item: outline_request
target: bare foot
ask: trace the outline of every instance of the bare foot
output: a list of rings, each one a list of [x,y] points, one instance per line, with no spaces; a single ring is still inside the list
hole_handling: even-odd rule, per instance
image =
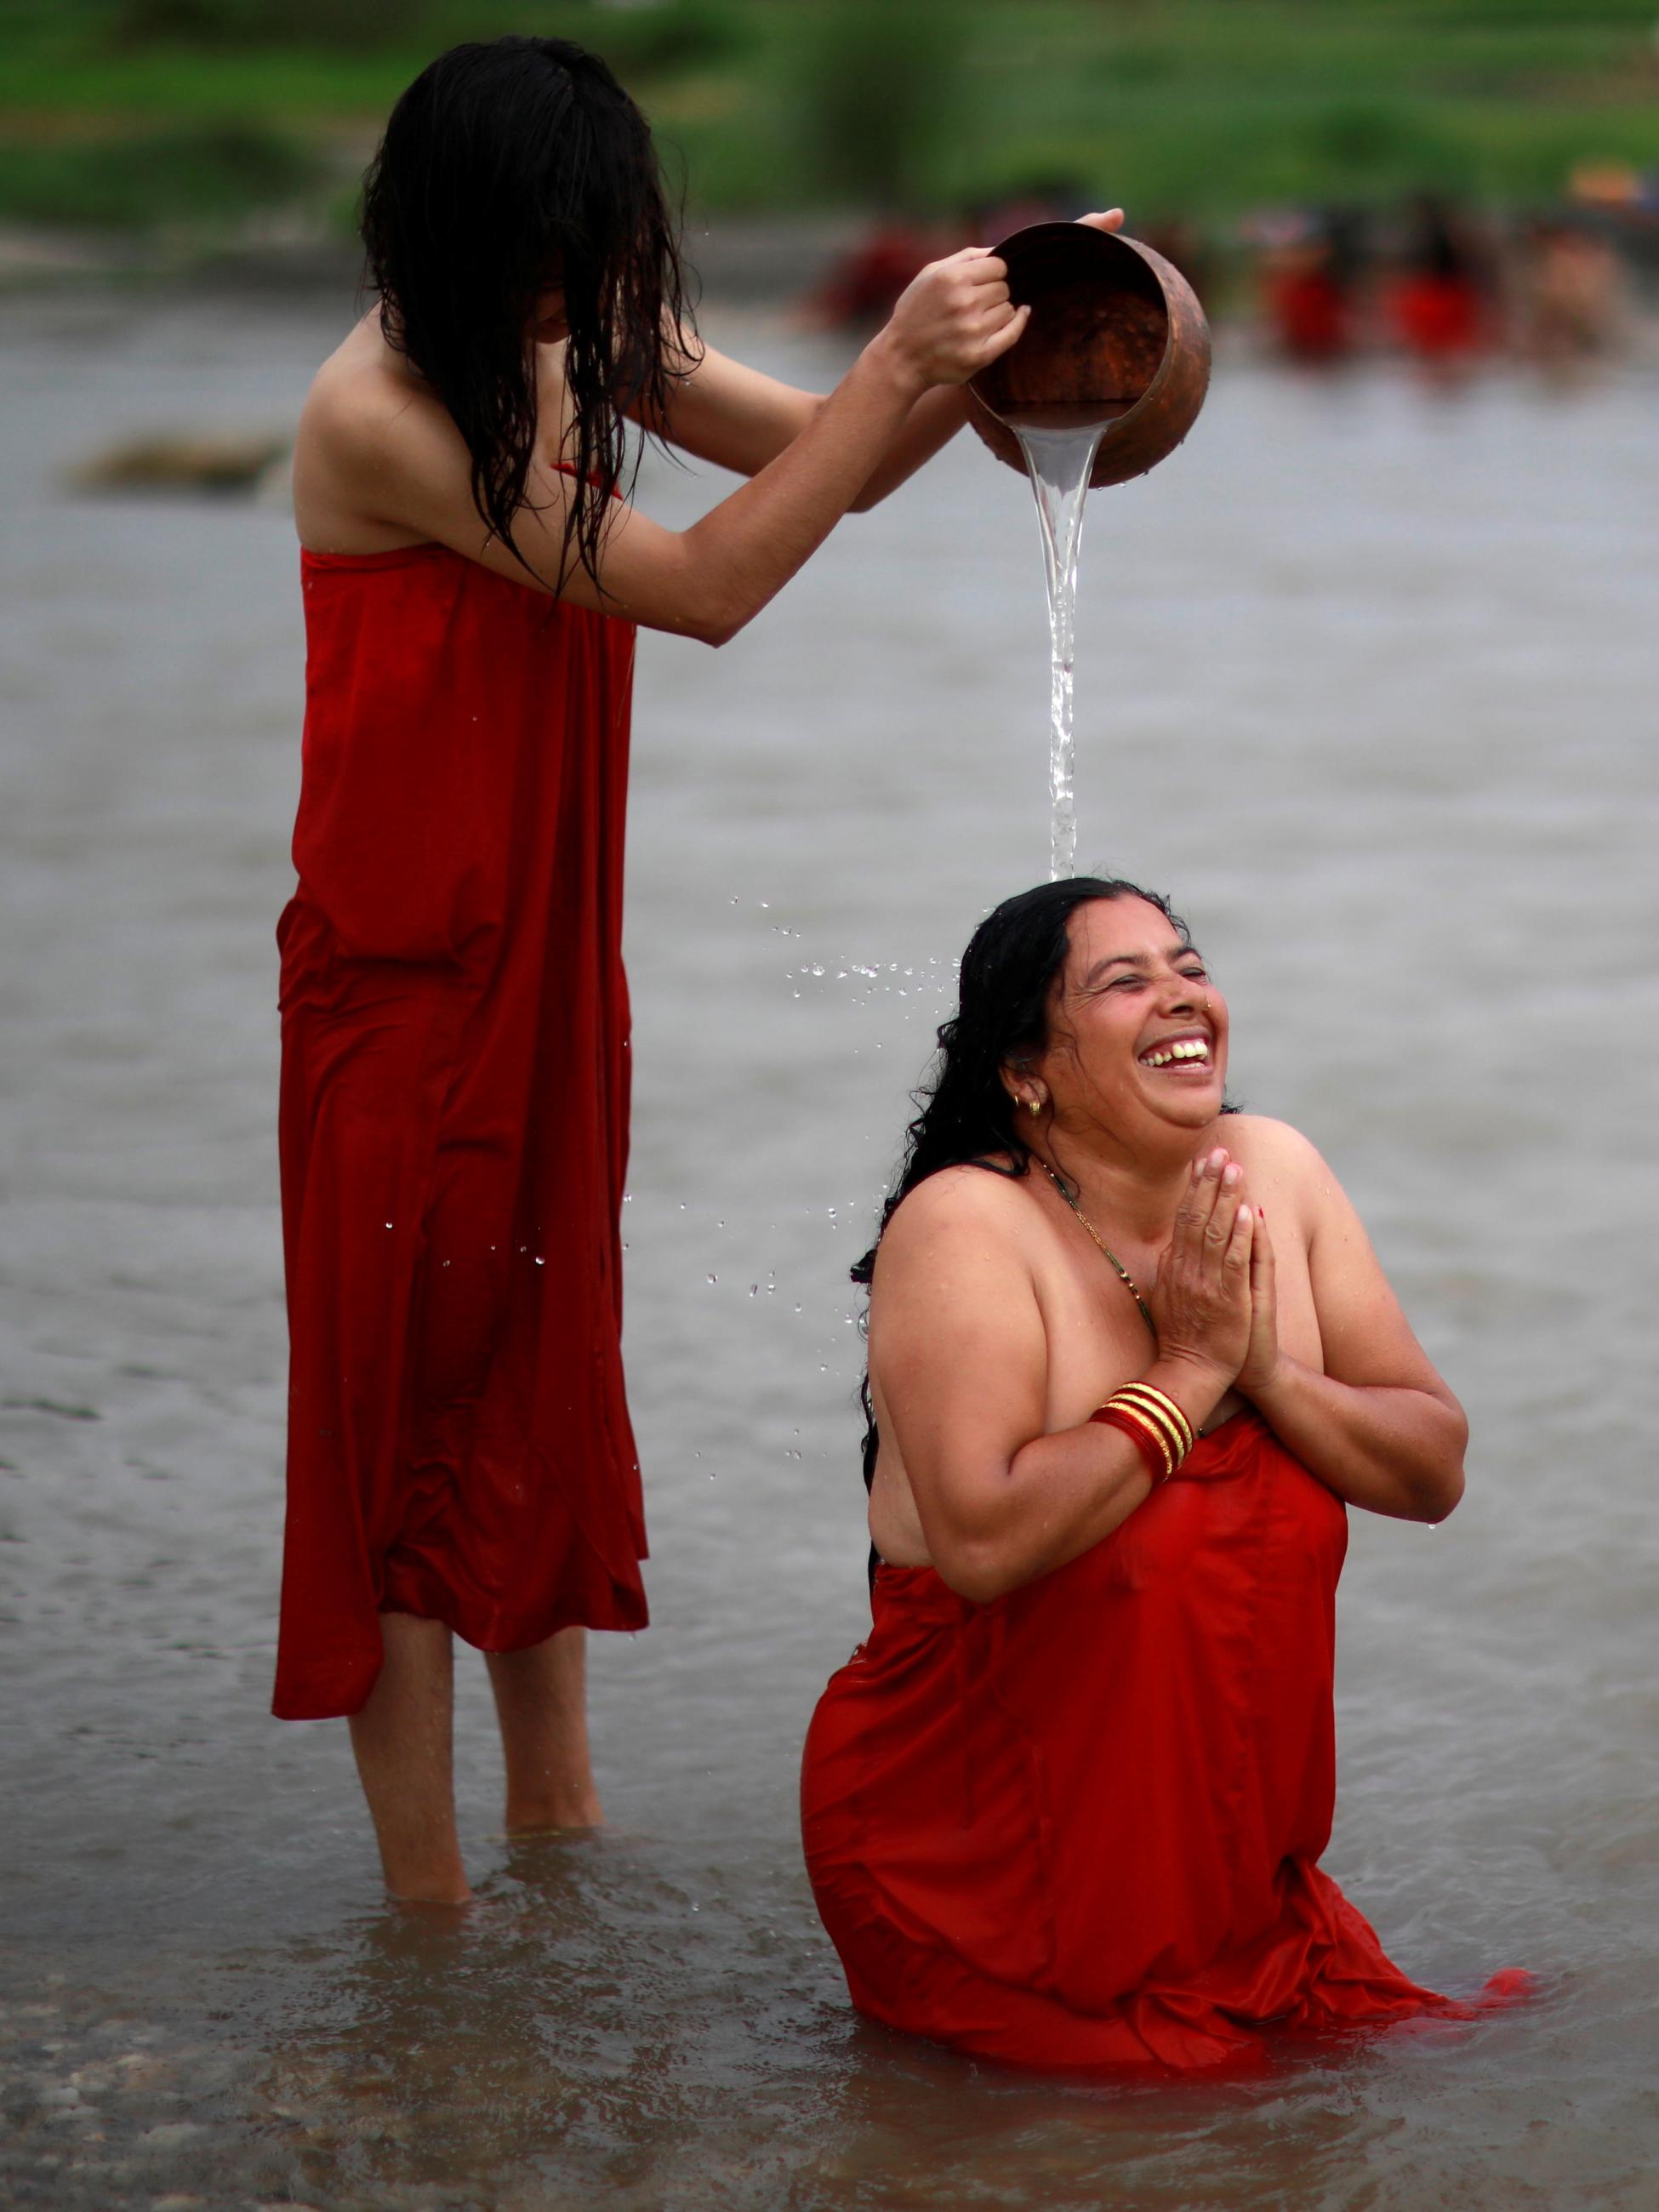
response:
[[[387,1889],[388,1900],[401,1910],[416,1915],[432,1914],[435,1917],[447,1918],[474,1903],[473,1893],[464,1884],[458,1891],[429,1893],[402,1893]]]
[[[568,1832],[572,1830],[602,1828],[607,1824],[596,1791],[589,1782],[551,1790],[533,1798],[509,1799],[503,1823],[507,1836],[512,1840]]]

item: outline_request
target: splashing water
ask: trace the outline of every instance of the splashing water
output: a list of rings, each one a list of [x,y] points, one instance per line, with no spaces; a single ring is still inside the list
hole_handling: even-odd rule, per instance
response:
[[[1023,452],[1035,495],[1043,547],[1051,646],[1050,748],[1051,880],[1075,873],[1076,818],[1074,783],[1073,678],[1076,587],[1084,507],[1096,452],[1115,416],[1128,411],[1126,403],[1098,403],[1088,410],[1091,418],[1079,422],[1076,409],[1030,410],[1009,422]]]

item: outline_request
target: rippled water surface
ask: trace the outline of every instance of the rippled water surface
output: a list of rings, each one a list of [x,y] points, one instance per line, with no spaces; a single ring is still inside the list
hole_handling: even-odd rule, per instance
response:
[[[1173,890],[1233,999],[1237,1088],[1310,1131],[1353,1189],[1421,1331],[1474,1414],[1471,1495],[1443,1531],[1358,1522],[1341,1608],[1340,1819],[1328,1862],[1413,1975],[1455,1990],[1518,1963],[1543,1978],[1529,2009],[1283,2060],[1250,2082],[1130,2092],[1058,2087],[982,2069],[855,2023],[800,1871],[793,1800],[798,1747],[815,1694],[866,1621],[848,1264],[861,1247],[950,969],[981,910],[1047,872],[1046,635],[1028,486],[967,442],[876,515],[852,522],[763,619],[721,653],[653,638],[641,647],[629,897],[639,1089],[629,1237],[629,1356],[654,1545],[648,1634],[595,1643],[595,1705],[609,1835],[514,1849],[501,1839],[482,1666],[462,1668],[462,1805],[480,1906],[452,1929],[386,1912],[342,1728],[267,1720],[278,1552],[284,1353],[274,1152],[274,918],[285,894],[301,688],[295,550],[280,506],[70,499],[58,471],[126,429],[288,422],[342,318],[325,307],[7,305],[3,316],[3,678],[5,1319],[0,1518],[7,1630],[3,2182],[19,2206],[383,2208],[1261,2208],[1375,2212],[1656,2204],[1653,1315],[1658,395],[1639,379],[1563,400],[1508,383],[1448,400],[1379,376],[1325,390],[1225,362],[1190,443],[1151,479],[1092,502],[1077,640],[1079,856]],[[807,380],[833,373],[805,343],[713,317],[715,337]],[[714,487],[653,462],[641,497],[665,520],[690,514]]]

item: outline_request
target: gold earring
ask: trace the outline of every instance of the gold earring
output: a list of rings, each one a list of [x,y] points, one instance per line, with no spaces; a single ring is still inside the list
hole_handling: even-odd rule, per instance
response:
[[[1039,1115],[1042,1110],[1042,1105],[1040,1100],[1036,1097],[1031,1097],[1026,1102],[1030,1113],[1034,1116]]]

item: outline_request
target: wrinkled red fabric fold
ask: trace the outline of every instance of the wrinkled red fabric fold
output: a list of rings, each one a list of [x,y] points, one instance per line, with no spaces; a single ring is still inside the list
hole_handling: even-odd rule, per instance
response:
[[[1328,1839],[1334,1798],[1334,1598],[1347,1540],[1344,1508],[1248,1413],[1224,1425],[1109,1538],[1064,1568],[984,1607],[957,1597],[931,1569],[879,1569],[871,1636],[828,1686],[811,1725],[802,1775],[803,1827],[807,1869],[857,2008],[874,2019],[978,2055],[1043,2069],[1199,2068],[1250,2062],[1270,2034],[1350,2029],[1427,2013],[1457,2017],[1518,1994],[1525,1977],[1502,1976],[1472,2005],[1440,1996],[1405,1977],[1317,1862]]]
[[[308,658],[302,792],[294,842],[299,886],[279,925],[283,1061],[279,1127],[291,1351],[289,1500],[275,1711],[298,1719],[359,1709],[380,1668],[380,1612],[393,1608],[440,1620],[483,1650],[522,1649],[569,1625],[635,1629],[645,1625],[641,1488],[622,1380],[619,1215],[629,1140],[629,1007],[620,947],[633,629],[507,580],[436,544],[379,556],[303,556]]]

